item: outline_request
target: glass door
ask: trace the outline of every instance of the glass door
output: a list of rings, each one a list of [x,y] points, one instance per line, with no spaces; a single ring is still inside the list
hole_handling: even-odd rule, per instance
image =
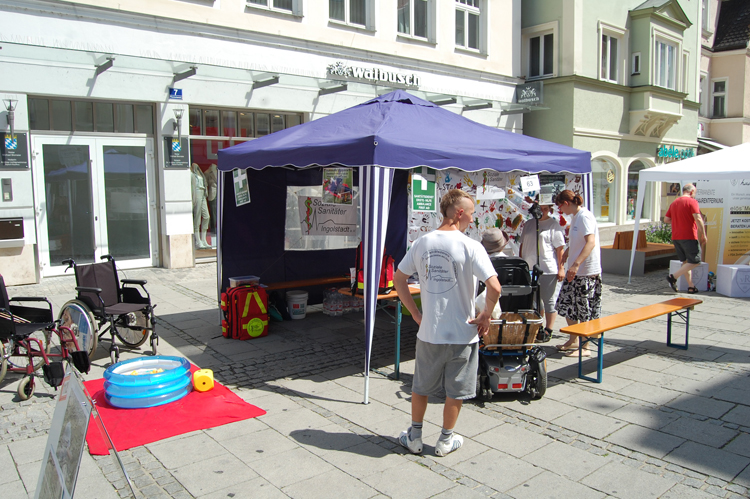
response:
[[[111,254],[116,260],[119,268],[149,267],[157,259],[154,253],[155,207],[152,139],[52,137],[35,137],[33,143],[34,151],[38,238],[43,276],[58,275],[65,271],[61,261],[72,257],[78,264],[98,261],[102,255]]]

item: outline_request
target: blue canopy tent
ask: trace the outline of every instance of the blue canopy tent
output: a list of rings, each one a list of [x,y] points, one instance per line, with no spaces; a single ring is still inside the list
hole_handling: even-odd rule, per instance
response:
[[[237,207],[234,202],[233,183],[221,181],[219,210],[219,285],[223,290],[230,275],[279,273],[279,260],[283,259],[284,276],[271,278],[281,280],[311,278],[324,269],[346,273],[354,260],[354,250],[333,250],[318,252],[292,252],[279,256],[278,249],[270,246],[273,240],[284,240],[284,223],[273,223],[269,216],[279,209],[284,214],[286,185],[321,185],[320,166],[358,167],[362,218],[366,352],[364,403],[368,402],[370,358],[382,254],[386,245],[398,264],[405,251],[408,195],[406,189],[407,170],[419,167],[438,169],[456,168],[466,171],[484,170],[586,174],[591,172],[590,153],[526,136],[482,125],[401,90],[397,90],[340,112],[219,151],[218,169],[227,172],[236,169],[247,169],[252,204]],[[287,184],[293,176],[297,183],[305,178],[309,184]],[[254,232],[239,230],[249,226]],[[268,216],[258,218],[258,211]]]

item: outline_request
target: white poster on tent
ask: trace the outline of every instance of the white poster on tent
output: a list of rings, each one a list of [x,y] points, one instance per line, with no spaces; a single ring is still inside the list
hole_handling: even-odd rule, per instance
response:
[[[322,197],[304,196],[299,196],[298,202],[300,225],[303,236],[351,236],[357,233],[357,208],[356,201],[352,204],[325,204]]]

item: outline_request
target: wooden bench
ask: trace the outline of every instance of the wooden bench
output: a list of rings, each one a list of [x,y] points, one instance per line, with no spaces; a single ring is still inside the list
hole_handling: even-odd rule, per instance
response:
[[[601,262],[603,272],[622,275],[629,275],[633,237],[633,231],[616,232],[613,244],[601,246]],[[636,252],[633,264],[633,275],[640,276],[644,275],[646,261],[676,257],[676,251],[672,244],[652,243],[646,242],[645,230],[640,230],[636,244]]]
[[[589,342],[594,343],[597,347],[597,378],[582,375],[582,367],[583,357],[579,348],[578,377],[580,378],[598,383],[602,383],[604,333],[611,330],[668,314],[667,331],[667,346],[686,350],[688,346],[689,322],[689,314],[695,305],[701,304],[703,300],[686,298],[676,298],[667,301],[608,316],[586,322],[560,328],[560,332],[580,337],[581,346]],[[677,345],[672,343],[672,314],[680,317],[685,325],[685,340],[684,345]]]

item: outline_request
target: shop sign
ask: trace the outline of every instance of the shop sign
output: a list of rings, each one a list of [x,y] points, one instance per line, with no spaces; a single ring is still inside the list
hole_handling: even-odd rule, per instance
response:
[[[187,143],[187,138],[179,139],[175,137],[165,137],[165,168],[189,168],[190,164]]]
[[[182,100],[183,98],[183,89],[173,88],[169,88],[169,99],[178,100]]]
[[[336,77],[341,77],[347,79],[363,80],[374,83],[383,82],[413,88],[418,88],[421,82],[419,76],[412,74],[408,74],[391,71],[385,71],[378,68],[374,68],[352,67],[340,61],[327,65],[327,74]]]
[[[679,160],[694,157],[695,153],[693,149],[679,149],[673,146],[663,146],[665,145],[657,147],[657,158],[664,158],[674,160]]]
[[[516,103],[527,105],[543,105],[543,81],[534,81],[532,82],[528,82],[516,85],[515,96]]]
[[[28,151],[27,146],[26,133],[16,133],[12,136],[7,133],[3,135],[3,140],[0,146],[0,168],[28,168],[29,164],[28,159]]]

